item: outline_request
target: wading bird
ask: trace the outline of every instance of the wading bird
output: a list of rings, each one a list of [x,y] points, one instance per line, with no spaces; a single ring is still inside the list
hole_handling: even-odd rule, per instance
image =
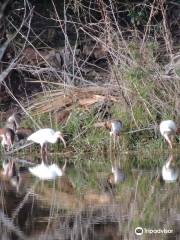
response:
[[[44,150],[45,152],[45,156],[47,156],[47,144],[50,143],[55,144],[60,138],[64,145],[64,147],[66,147],[66,143],[63,137],[61,132],[59,131],[55,132],[54,130],[49,128],[44,128],[46,129],[41,129],[30,135],[27,139],[29,142],[29,140],[34,142],[40,144],[41,148],[41,154],[42,160],[44,157]]]
[[[18,127],[19,129],[21,120],[22,117],[20,113],[12,113],[14,114],[10,115],[6,121],[5,127],[8,128],[10,128],[15,132]]]
[[[52,180],[56,178],[57,177],[63,176],[65,172],[66,166],[66,160],[64,166],[63,165],[62,169],[57,166],[57,164],[50,164],[52,165],[45,164],[43,160],[42,160],[41,164],[37,164],[37,165],[33,167],[29,167],[29,172],[33,175],[41,179],[42,180]]]
[[[14,131],[10,128],[4,128],[0,129],[0,134],[1,142],[2,146],[6,149],[5,150],[9,151],[11,147],[12,148],[13,147],[13,143],[14,141],[15,135]]]
[[[121,129],[122,131],[123,126],[122,122],[119,120],[112,120],[105,122],[105,127],[110,130],[110,138],[113,138],[114,146],[115,147],[117,141],[118,141],[120,135]]]
[[[159,127],[161,135],[164,137],[168,144],[171,150],[173,148],[172,144],[174,136],[177,134],[179,134],[179,130],[176,125],[174,121],[172,120],[165,120],[161,122]]]
[[[168,158],[165,164],[163,165],[162,170],[162,176],[163,180],[168,182],[172,182],[177,180],[179,174],[178,169],[172,166],[173,157],[172,153]]]

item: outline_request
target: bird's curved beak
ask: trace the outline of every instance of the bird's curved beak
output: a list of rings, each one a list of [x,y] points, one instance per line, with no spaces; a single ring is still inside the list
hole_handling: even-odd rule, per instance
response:
[[[61,133],[59,136],[59,140],[60,138],[63,143],[65,148],[66,148],[66,143],[62,135]]]

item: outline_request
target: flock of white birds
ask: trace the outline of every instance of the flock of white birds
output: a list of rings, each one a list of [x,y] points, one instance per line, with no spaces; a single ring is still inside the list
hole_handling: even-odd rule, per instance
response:
[[[29,167],[29,171],[35,176],[43,180],[50,179],[54,179],[59,176],[63,175],[65,170],[65,166],[61,169],[55,164],[48,165],[44,160],[47,159],[48,151],[47,147],[49,143],[53,144],[57,143],[58,139],[59,139],[63,142],[65,148],[66,147],[66,143],[61,132],[59,131],[54,131],[53,129],[49,128],[40,129],[34,133],[30,134],[32,132],[28,129],[20,128],[21,117],[19,113],[14,113],[8,118],[6,122],[5,127],[0,129],[0,133],[1,143],[4,148],[6,152],[13,148],[13,144],[17,134],[21,133],[20,134],[29,141],[39,144],[41,148],[41,154],[42,162],[32,167]],[[169,146],[171,151],[173,147],[173,139],[176,134],[179,134],[179,130],[173,120],[165,120],[160,123],[159,128],[161,134],[164,138]],[[113,138],[115,144],[119,137],[123,126],[121,120],[113,120],[105,123],[105,127],[110,130],[110,138]],[[169,171],[170,167],[170,163],[173,161],[171,156],[164,166],[162,170],[162,174],[163,178],[168,180],[172,179],[177,178],[177,174],[173,174],[172,171]],[[8,168],[7,165],[4,169],[4,174],[12,174],[13,168],[12,162],[10,162]],[[113,170],[112,172],[115,176],[113,177],[116,179],[122,178],[117,176],[118,171]]]

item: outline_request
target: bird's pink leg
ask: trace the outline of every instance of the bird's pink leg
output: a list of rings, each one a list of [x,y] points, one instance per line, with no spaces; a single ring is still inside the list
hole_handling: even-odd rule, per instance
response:
[[[117,135],[113,134],[113,138],[114,146],[114,150],[116,147],[116,136]]]
[[[44,145],[42,145],[41,148],[41,158],[44,159]]]
[[[120,140],[120,136],[118,134],[116,137],[116,143],[118,146],[119,147],[120,147],[119,140]]]
[[[114,136],[114,148],[116,148],[118,144],[119,147],[119,135],[114,134],[113,138]]]
[[[45,154],[47,158],[48,152],[48,146],[49,145],[45,144]]]
[[[164,134],[164,138],[165,138],[170,147],[171,150],[173,148],[172,145],[171,141],[168,135]]]
[[[174,140],[174,135],[171,135],[170,138],[172,144]]]
[[[43,144],[45,145],[41,146],[41,157],[43,161],[47,161],[47,151],[48,153],[47,148],[47,144]]]
[[[110,133],[110,143],[109,141],[110,145],[110,154],[112,150],[112,137]]]
[[[8,151],[13,148],[13,143],[11,139],[10,140],[9,150]]]

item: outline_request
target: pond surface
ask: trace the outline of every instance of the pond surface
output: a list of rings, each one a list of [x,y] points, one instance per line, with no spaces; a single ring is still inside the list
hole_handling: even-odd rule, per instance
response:
[[[54,240],[59,239],[63,240],[68,239],[116,240],[123,239],[180,239],[180,201],[179,192],[180,181],[179,173],[180,163],[178,151],[171,154],[167,152],[146,152],[145,150],[140,152],[106,152],[93,155],[89,154],[85,155],[79,153],[61,156],[54,154],[49,155],[49,162],[59,162],[61,166],[67,158],[66,175],[55,180],[42,181],[31,175],[26,169],[28,166],[27,162],[38,162],[38,158],[31,159],[27,157],[13,157],[17,168],[21,167],[20,178],[5,178],[1,173],[0,184],[1,195],[0,198],[0,231],[1,235],[0,239],[10,239],[14,240],[19,239],[45,239]],[[112,167],[120,169],[120,178],[117,184],[110,184],[109,179],[114,177],[111,172]],[[134,233],[137,227],[143,228],[144,233],[140,236]],[[136,232],[141,235],[142,229]],[[1,156],[1,164],[5,157]]]

